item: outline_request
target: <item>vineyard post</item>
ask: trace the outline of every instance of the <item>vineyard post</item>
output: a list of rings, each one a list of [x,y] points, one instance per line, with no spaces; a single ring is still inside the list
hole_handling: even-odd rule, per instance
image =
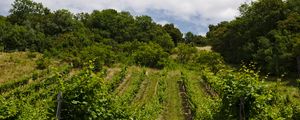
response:
[[[61,107],[62,97],[62,92],[60,91],[57,96],[57,105],[56,118],[59,120],[61,119],[60,115],[61,111]]]
[[[240,97],[240,101],[239,108],[240,106],[239,111],[239,117],[240,119],[238,120],[245,120],[245,113],[244,102],[244,98]]]
[[[300,77],[300,56],[298,56],[297,59],[297,64],[298,74],[299,79]]]

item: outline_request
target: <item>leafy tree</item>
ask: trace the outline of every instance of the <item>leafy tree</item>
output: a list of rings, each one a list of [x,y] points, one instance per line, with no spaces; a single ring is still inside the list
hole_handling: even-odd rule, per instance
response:
[[[96,45],[89,46],[84,48],[80,53],[80,59],[82,62],[80,63],[85,63],[89,61],[94,59],[94,65],[95,67],[99,67],[105,65],[110,65],[114,63],[116,59],[116,53],[112,51],[112,48],[113,47],[100,44],[94,44]]]
[[[152,67],[160,68],[164,66],[164,62],[168,57],[168,53],[164,52],[164,50],[158,44],[152,43],[150,43],[139,47],[138,50],[133,53],[133,55],[132,55],[135,61],[135,63],[145,66]]]
[[[77,31],[84,32],[86,31],[84,27],[83,23],[75,19],[75,17],[70,11],[63,9],[62,10],[58,10],[53,13],[53,14],[46,16],[46,21],[43,22],[45,28],[44,29],[45,34],[51,35],[51,36],[65,33],[69,32],[73,32]]]
[[[177,58],[180,63],[185,63],[190,62],[190,59],[191,61],[197,51],[197,49],[196,48],[186,44],[180,43],[173,51],[173,53],[177,54]]]
[[[163,26],[165,27],[164,28],[169,34],[172,38],[172,39],[174,43],[176,47],[178,43],[183,41],[183,35],[178,28],[175,27],[174,24],[167,24]]]
[[[12,25],[10,29],[7,32],[4,38],[3,39],[4,49],[5,51],[18,50],[23,51],[27,49],[41,52],[43,48],[44,45],[45,47],[45,36],[44,34],[34,30],[34,29],[29,28],[21,26],[16,25]]]
[[[263,72],[270,73],[275,75],[279,75],[283,74],[287,72],[294,72],[296,63],[295,59],[297,55],[293,52],[295,43],[299,32],[299,14],[295,11],[297,11],[297,7],[288,4],[294,3],[296,4],[298,3],[292,0],[285,2],[281,0],[261,0],[250,3],[252,4],[243,4],[240,8],[241,15],[234,20],[229,22],[222,22],[216,26],[209,26],[210,31],[207,33],[207,37],[212,43],[213,49],[219,52],[224,56],[225,60],[231,63],[239,63],[242,61],[248,63],[255,60],[261,68]]]
[[[192,32],[187,32],[185,35],[185,41],[188,43],[192,42],[195,36],[194,35]]]
[[[89,28],[93,28],[91,29],[96,33],[100,34],[104,37],[113,39],[120,43],[121,42],[123,42],[127,40],[131,40],[132,32],[132,26],[134,22],[134,20],[132,16],[127,12],[123,12],[119,13],[115,10],[111,9],[106,9],[108,10],[98,11],[94,11],[88,18],[87,23],[86,23]]]
[[[288,9],[291,9],[289,10],[294,11],[298,13],[299,15],[300,13],[300,6],[299,8],[300,4],[300,1],[296,0],[287,0],[286,3],[287,1]]]
[[[154,24],[151,17],[147,16],[137,16],[135,22],[136,28],[137,32],[136,30],[136,36],[135,34],[137,40],[144,42],[149,42],[152,38],[151,34],[149,34],[153,28]]]
[[[164,33],[163,31],[159,31],[161,32],[159,36],[158,34],[153,40],[153,42],[154,42],[160,45],[165,51],[170,52],[173,47],[174,49],[174,45],[175,47],[173,40],[172,42],[172,38],[168,35],[170,34]],[[158,30],[160,30],[159,28]]]
[[[12,5],[13,8],[11,9],[10,10],[11,15],[9,15],[9,21],[13,22],[11,23],[23,24],[23,22],[29,19],[29,17],[33,16],[37,16],[46,15],[50,13],[50,11],[49,9],[44,7],[41,3],[37,3],[30,0],[15,0],[13,4]]]
[[[194,59],[193,57],[193,62],[198,64],[200,65],[204,65],[209,67],[207,68],[210,68],[213,73],[216,73],[223,68],[224,68],[224,62],[223,57],[219,54],[214,52],[208,51],[200,51],[196,53]]]
[[[9,29],[7,27],[8,25],[7,20],[6,22],[5,17],[0,17],[0,51],[4,50],[3,49],[3,38],[5,37],[7,29]]]
[[[195,35],[191,32],[187,32],[184,39],[185,39],[185,42],[193,45],[201,45],[202,46],[207,45],[207,43],[206,38],[200,35]]]

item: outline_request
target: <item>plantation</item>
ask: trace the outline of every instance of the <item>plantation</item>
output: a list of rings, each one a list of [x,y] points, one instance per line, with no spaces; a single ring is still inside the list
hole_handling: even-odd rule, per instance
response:
[[[206,36],[196,35],[190,32],[184,35],[172,24],[161,25],[156,23],[148,16],[133,16],[128,12],[119,12],[112,9],[96,10],[91,13],[84,13],[74,14],[66,10],[60,10],[52,11],[41,4],[28,0],[15,0],[8,16],[0,16],[0,119],[7,120],[45,120],[51,119],[76,120],[86,120],[90,119],[103,120],[113,120],[117,119],[132,120],[230,120],[234,119],[247,120],[274,120],[300,120],[300,82],[297,70],[299,51],[299,6],[294,6],[300,2],[293,0],[259,0],[250,4],[245,4],[240,7],[241,16],[230,22],[223,22],[215,26],[210,26]],[[252,15],[262,11],[263,20],[257,19]],[[281,9],[279,11],[270,6],[276,6]],[[267,20],[273,20],[268,24],[263,24]],[[277,19],[276,15],[281,15]]]

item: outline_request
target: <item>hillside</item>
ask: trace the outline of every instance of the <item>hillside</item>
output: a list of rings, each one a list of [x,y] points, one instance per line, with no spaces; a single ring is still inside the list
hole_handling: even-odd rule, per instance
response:
[[[9,77],[4,77],[3,82],[0,86],[1,96],[1,119],[55,119],[57,103],[56,97],[59,91],[62,91],[64,100],[62,103],[61,118],[66,119],[72,119],[82,117],[82,114],[89,118],[95,113],[101,113],[93,117],[104,119],[114,119],[118,118],[129,119],[159,119],[163,120],[178,119],[218,119],[224,114],[221,109],[229,109],[223,107],[222,100],[223,92],[227,91],[226,86],[234,83],[223,83],[217,80],[227,76],[229,67],[222,68],[216,75],[211,71],[209,66],[205,65],[189,66],[177,64],[160,70],[151,68],[118,64],[109,67],[105,67],[97,72],[92,72],[93,66],[79,70],[73,69],[68,65],[60,65],[50,66],[43,70],[37,69],[34,61],[29,60],[33,58],[27,58],[30,53],[19,52],[21,53],[5,53],[2,57],[3,60],[12,58],[21,61],[13,64],[20,64],[20,66],[31,64],[32,69],[27,69],[30,73],[23,76],[19,76],[13,80]],[[260,104],[270,104],[265,100],[278,101],[271,104],[272,108],[270,112],[283,115],[282,110],[287,110],[296,107],[293,105],[300,105],[300,91],[296,87],[290,86],[283,82],[267,82],[257,81],[259,84],[253,84],[252,87],[265,87],[266,90],[273,89],[271,93],[263,94],[254,92],[259,99],[263,99],[263,101],[256,101]],[[254,80],[251,71],[248,76],[244,80],[250,79]],[[18,66],[6,64],[6,68]],[[5,74],[7,75],[18,74],[16,73]],[[288,103],[280,103],[288,100]],[[38,54],[35,59],[42,55]],[[205,51],[199,53],[207,54]],[[228,74],[237,74],[233,72]],[[268,98],[264,98],[267,94]]]
[[[184,34],[173,24],[160,25],[154,22],[150,16],[134,16],[127,12],[112,9],[96,10],[90,13],[82,13],[76,14],[64,9],[53,11],[39,3],[28,0],[14,0],[9,15],[0,17],[0,120],[42,120],[46,119],[83,120],[113,120],[117,119],[132,120],[228,120],[237,119],[244,120],[255,119],[270,120],[276,119],[300,120],[300,82],[297,69],[300,48],[299,35],[300,11],[297,0],[260,0],[240,6],[241,15],[232,21],[222,22],[217,25],[210,25],[206,36],[196,35],[190,32]]]

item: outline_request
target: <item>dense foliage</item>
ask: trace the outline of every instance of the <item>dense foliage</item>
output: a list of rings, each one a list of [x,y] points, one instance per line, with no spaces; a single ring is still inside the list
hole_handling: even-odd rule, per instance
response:
[[[67,61],[72,62],[76,66],[81,66],[85,62],[96,57],[99,64],[109,65],[115,61],[119,60],[125,62],[135,62],[133,61],[125,61],[128,60],[137,59],[137,53],[140,58],[147,54],[141,54],[137,52],[145,48],[146,47],[138,47],[141,45],[149,46],[152,50],[158,48],[157,57],[167,56],[166,52],[170,52],[178,42],[183,42],[182,33],[172,25],[168,25],[162,26],[155,23],[149,16],[138,16],[134,17],[127,12],[117,12],[116,10],[110,9],[100,11],[96,10],[89,14],[87,13],[81,13],[75,15],[67,10],[57,10],[53,12],[39,3],[36,3],[30,0],[16,0],[10,12],[11,14],[6,17],[1,17],[0,22],[1,29],[0,32],[1,36],[0,41],[1,49],[4,51],[24,51],[26,50],[42,52],[49,56],[53,56],[64,59]],[[161,65],[156,65],[143,62],[142,65],[153,67],[158,67]],[[129,58],[124,61],[115,56],[122,56],[122,59]],[[135,51],[135,56],[130,55]],[[158,62],[157,60],[162,59],[160,58],[153,61]],[[152,56],[144,56],[148,58]]]
[[[259,0],[248,4],[244,4],[239,8],[241,15],[234,20],[229,22],[222,22],[215,26],[213,25],[209,26],[210,31],[207,33],[207,37],[213,42],[213,48],[224,56],[226,61],[233,63],[250,62],[256,62],[263,72],[278,75],[285,74],[288,72],[294,72],[297,70],[295,67],[297,63],[296,58],[299,54],[299,35],[300,13],[299,9],[300,3],[296,0]]]

